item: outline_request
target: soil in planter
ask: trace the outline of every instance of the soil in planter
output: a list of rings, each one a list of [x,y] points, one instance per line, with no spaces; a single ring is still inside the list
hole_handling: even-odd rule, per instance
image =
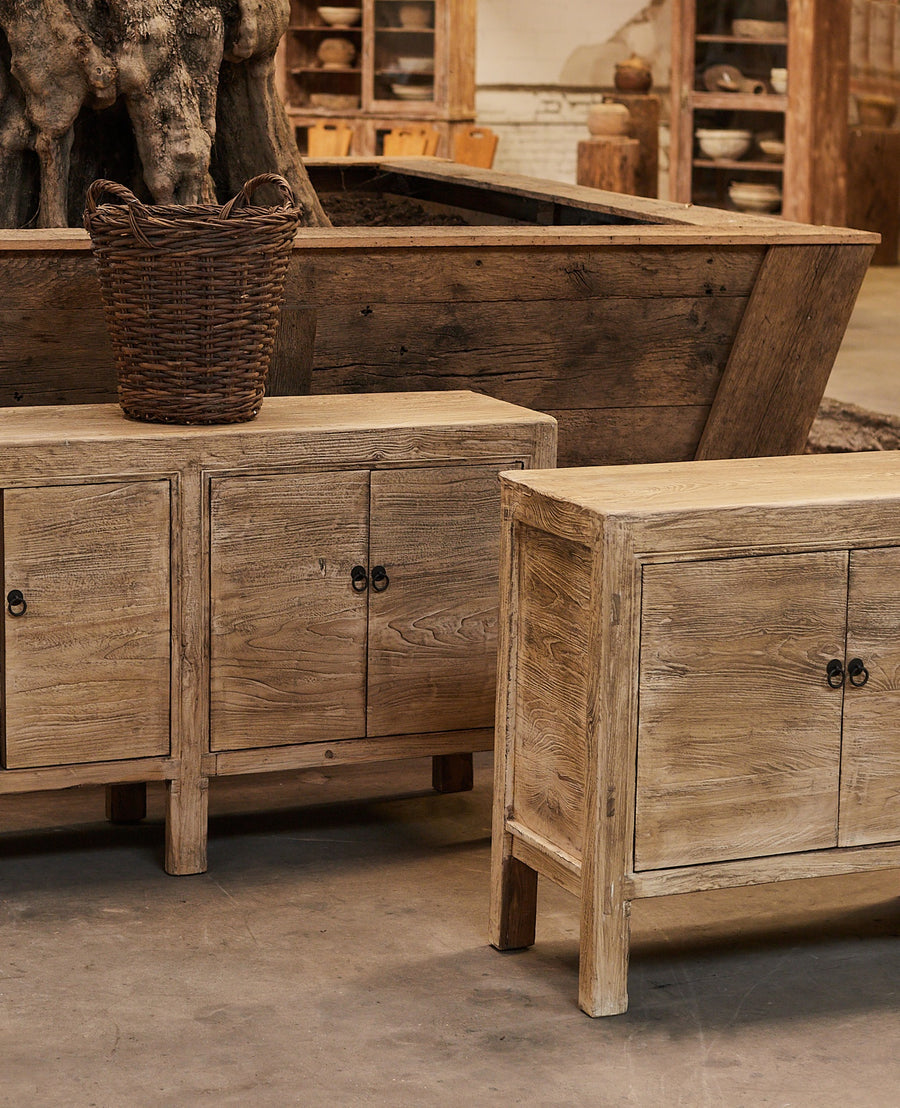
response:
[[[470,222],[457,214],[433,211],[410,199],[373,193],[324,192],[319,194],[319,199],[333,226],[376,227],[433,226],[469,226]]]

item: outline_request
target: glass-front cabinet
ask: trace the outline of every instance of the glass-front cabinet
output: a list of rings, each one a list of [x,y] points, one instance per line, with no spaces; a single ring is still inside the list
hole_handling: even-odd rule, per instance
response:
[[[312,0],[291,0],[291,21],[277,60],[278,81],[302,152],[308,153],[308,129],[321,122],[338,123],[352,131],[349,154],[381,154],[384,133],[407,124],[432,124],[439,136],[438,154],[448,154],[454,125],[471,125],[474,115],[475,0],[361,0],[356,7],[319,6]]]
[[[673,29],[672,196],[676,201],[722,207],[735,212],[778,214],[802,222],[842,224],[846,202],[846,181],[850,0],[675,0]]]

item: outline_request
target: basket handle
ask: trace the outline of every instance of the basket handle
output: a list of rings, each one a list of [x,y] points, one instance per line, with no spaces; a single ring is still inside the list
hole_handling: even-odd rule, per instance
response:
[[[106,194],[112,195],[127,206],[130,226],[136,238],[146,246],[152,249],[152,245],[138,224],[137,216],[148,215],[146,207],[135,195],[132,191],[125,186],[117,182],[102,179],[93,181],[87,190],[85,219],[86,223],[89,217],[97,214],[100,198]]]
[[[257,189],[267,184],[272,184],[277,187],[283,199],[282,208],[288,210],[297,207],[297,201],[291,186],[283,176],[273,173],[266,173],[257,176],[246,182],[241,191],[221,208],[220,214],[221,218],[226,219],[231,215],[234,209],[248,205]]]

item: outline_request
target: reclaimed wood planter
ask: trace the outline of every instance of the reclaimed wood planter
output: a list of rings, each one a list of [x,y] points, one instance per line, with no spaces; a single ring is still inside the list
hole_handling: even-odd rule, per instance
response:
[[[467,225],[313,229],[298,235],[271,384],[271,392],[348,392],[471,389],[552,414],[559,420],[559,464],[570,465],[796,453],[802,451],[878,236],[869,233],[794,224],[775,218],[734,214],[497,173],[433,159],[372,159],[309,161],[311,180],[324,199],[336,191],[412,199],[428,211],[459,214]],[[0,405],[99,401],[115,397],[115,378],[87,235],[78,230],[0,232],[0,270],[4,291],[0,337]],[[314,320],[316,333],[311,387],[302,367]]]

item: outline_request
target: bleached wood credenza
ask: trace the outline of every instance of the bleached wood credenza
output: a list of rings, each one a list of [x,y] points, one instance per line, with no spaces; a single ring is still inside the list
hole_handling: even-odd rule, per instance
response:
[[[558,470],[505,476],[491,941],[502,950],[534,943],[537,875],[552,879],[581,898],[580,1004],[592,1016],[625,1011],[630,901],[645,897],[900,866],[900,452]]]
[[[206,791],[210,776],[425,755],[440,759],[493,746],[500,469],[555,465],[556,425],[552,418],[471,392],[268,398],[255,422],[228,426],[180,427],[129,422],[114,404],[0,410],[0,475],[4,560],[4,716],[0,794],[54,789],[84,784],[165,781],[168,786],[166,869],[172,873],[202,872],[206,865]]]

